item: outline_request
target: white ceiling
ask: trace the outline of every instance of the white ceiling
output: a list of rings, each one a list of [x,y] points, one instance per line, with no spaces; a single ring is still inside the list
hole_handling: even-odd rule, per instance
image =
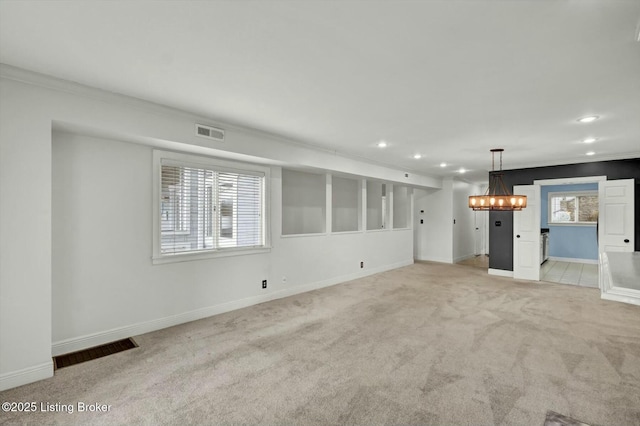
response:
[[[482,181],[491,166],[489,148],[505,147],[504,168],[515,168],[640,156],[640,0],[464,1],[31,1],[0,0],[0,62],[201,114],[223,121],[255,128],[399,168],[436,176],[454,175],[461,166],[469,170],[464,178]],[[601,117],[592,124],[580,124],[575,120],[591,113]],[[580,141],[589,135],[600,139],[589,146]],[[381,138],[390,144],[385,150],[375,147]],[[424,155],[419,161],[412,158],[415,152]]]

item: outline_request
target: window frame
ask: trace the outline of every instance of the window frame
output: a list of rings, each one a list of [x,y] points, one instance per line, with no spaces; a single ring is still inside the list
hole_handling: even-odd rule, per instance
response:
[[[152,264],[162,264],[215,258],[222,257],[265,253],[271,251],[270,212],[270,167],[250,163],[238,162],[212,157],[159,150],[153,150],[153,162],[152,166],[153,176],[152,213],[153,217],[152,224],[152,234],[153,238],[152,259]],[[209,250],[188,251],[179,253],[163,254],[161,250],[162,232],[161,228],[162,178],[162,167],[163,161],[170,165],[213,170],[217,172],[225,172],[263,176],[263,188],[261,208],[263,239],[263,245],[259,247],[231,247],[223,248],[215,247]]]
[[[576,197],[576,199],[581,196],[594,196],[598,197],[598,203],[600,202],[598,190],[585,190],[581,191],[571,191],[549,192],[547,200],[547,222],[549,226],[596,226],[598,221],[588,221],[590,222],[583,221],[561,222],[553,221],[553,214],[552,210],[553,206],[552,202],[552,198],[563,197]],[[577,206],[579,212],[579,203]]]

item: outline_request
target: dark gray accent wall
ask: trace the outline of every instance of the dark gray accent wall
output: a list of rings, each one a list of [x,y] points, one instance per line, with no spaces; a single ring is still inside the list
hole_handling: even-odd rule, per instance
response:
[[[531,185],[536,180],[596,176],[607,176],[607,180],[626,179],[635,179],[635,251],[640,251],[640,158],[632,159],[573,164],[535,168],[531,168],[502,171],[506,187],[513,192],[513,185]],[[489,251],[490,255],[489,268],[513,271],[513,212],[493,212],[489,213]],[[500,221],[501,226],[496,226],[496,221]]]

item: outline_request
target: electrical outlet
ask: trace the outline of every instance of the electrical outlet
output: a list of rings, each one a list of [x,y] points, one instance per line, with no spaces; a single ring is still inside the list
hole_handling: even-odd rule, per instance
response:
[[[360,268],[363,268],[364,267],[364,263],[362,260],[360,263]]]
[[[267,288],[267,280],[262,280],[262,288],[265,289]]]

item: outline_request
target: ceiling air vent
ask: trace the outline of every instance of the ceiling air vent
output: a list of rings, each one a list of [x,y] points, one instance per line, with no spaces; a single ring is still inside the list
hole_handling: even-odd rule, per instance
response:
[[[197,136],[217,141],[224,141],[225,130],[216,128],[209,126],[198,124],[196,124],[196,134]]]

